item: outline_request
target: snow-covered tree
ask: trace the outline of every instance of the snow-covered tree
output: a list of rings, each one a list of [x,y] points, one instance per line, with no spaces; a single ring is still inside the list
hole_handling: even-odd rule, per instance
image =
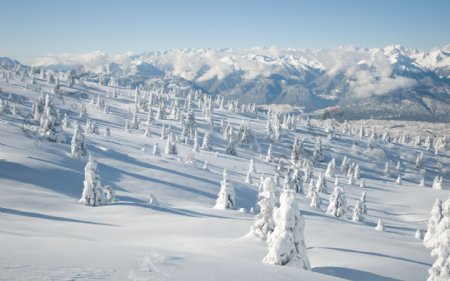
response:
[[[236,196],[234,188],[229,179],[227,170],[225,169],[223,172],[223,178],[221,182],[220,181],[221,187],[214,208],[219,209],[235,209],[236,207]]]
[[[253,174],[256,173],[257,173],[254,161],[255,160],[251,159],[250,158],[249,169],[248,171]]]
[[[355,179],[354,173],[350,173],[349,177],[348,184],[352,186],[355,185],[356,180]]]
[[[438,223],[435,238],[436,242],[431,254],[438,257],[429,270],[429,277],[426,281],[439,281],[450,280],[450,198],[443,205],[443,216],[440,222]]]
[[[416,168],[418,169],[422,169],[424,166],[424,155],[422,151],[417,157],[416,160]]]
[[[322,161],[323,159],[323,154],[322,143],[320,137],[317,137],[315,141],[315,142],[312,159],[313,163],[315,164]]]
[[[325,173],[325,177],[326,177],[330,178],[335,177],[335,160],[333,157],[332,160],[328,163],[327,168]]]
[[[443,183],[443,179],[442,176],[437,175],[434,180],[433,183],[432,188],[436,190],[441,190],[443,188],[442,183]]]
[[[195,130],[194,137],[194,142],[192,151],[197,152],[201,151],[200,150],[199,145],[198,132],[199,131]]]
[[[292,176],[292,182],[293,190],[297,192],[298,193],[303,193],[303,180],[300,172],[299,169],[295,168],[293,173]]]
[[[170,154],[177,155],[178,153],[175,137],[173,133],[170,133],[169,137],[167,139],[166,143],[165,152],[166,154]]]
[[[424,236],[424,238],[423,242],[425,247],[429,249],[431,249],[435,247],[437,243],[436,234],[437,236],[437,227],[443,216],[443,205],[441,200],[437,199],[436,198],[435,203],[434,203],[430,213],[431,215],[428,222],[427,226],[427,230]]]
[[[319,173],[319,175],[316,184],[316,188],[317,192],[322,193],[326,193],[328,192],[327,187],[326,180],[322,173]]]
[[[356,200],[355,206],[353,212],[352,220],[356,222],[362,221],[364,220],[363,211],[362,202],[358,200],[357,202]]]
[[[106,194],[105,194],[101,185],[99,173],[98,175],[97,170],[97,162],[92,155],[89,155],[89,160],[85,167],[85,178],[83,183],[84,187],[81,199],[80,198],[79,202],[89,206],[96,206],[105,205],[107,202]]]
[[[314,183],[314,180],[311,176],[308,188],[308,191],[306,195],[306,198],[312,198],[314,190],[316,192],[317,192],[316,187]]]
[[[207,170],[209,170],[208,165],[208,161],[205,161],[203,166],[203,170],[209,171]]]
[[[269,144],[269,146],[266,157],[266,162],[270,162],[269,163],[273,161],[272,146],[272,144]]]
[[[249,170],[246,175],[245,183],[249,184],[253,184],[252,178],[252,174]]]
[[[359,201],[361,202],[361,206],[362,212],[363,214],[367,215],[366,197],[366,192],[363,192]]]
[[[41,136],[46,138],[52,142],[65,143],[66,139],[63,132],[61,121],[58,115],[58,113],[52,105],[49,95],[47,93],[45,100],[45,105],[43,114],[41,115],[39,132]]]
[[[149,199],[148,204],[151,205],[156,206],[160,206],[160,204],[156,197],[152,194],[150,192],[149,197]]]
[[[165,120],[166,118],[166,113],[165,109],[164,104],[162,101],[159,105],[156,116],[157,121],[158,120]]]
[[[425,187],[426,185],[425,184],[425,180],[424,176],[421,176],[421,181],[420,179],[419,187]]]
[[[73,158],[78,158],[83,157],[87,155],[87,147],[84,136],[78,123],[76,123],[73,136],[71,142],[71,154]]]
[[[68,116],[66,112],[64,115],[64,117],[62,123],[63,129],[66,129],[71,127],[71,124]]]
[[[295,192],[291,190],[284,190],[280,197],[280,207],[276,209],[274,213],[275,229],[268,237],[267,241],[268,247],[268,254],[264,257],[263,262],[265,263],[277,265],[285,265],[299,268],[307,270],[311,269],[310,263],[307,254],[304,236],[304,220],[298,207],[298,203],[295,196]]]
[[[204,138],[203,136],[202,147],[201,147],[203,150],[210,151],[212,150],[212,146],[210,141],[210,137],[209,133],[205,133]]]
[[[232,138],[231,140],[230,138],[228,146],[226,149],[225,153],[231,155],[235,156],[237,155],[237,151],[235,146],[235,142]]]
[[[347,174],[350,167],[350,161],[347,157],[346,155],[345,155],[341,164],[340,169],[341,174]]]
[[[312,189],[310,197],[311,197],[310,206],[312,208],[320,209],[321,200],[319,194],[316,190],[317,189]]]
[[[384,224],[382,219],[379,219],[376,227],[375,228],[376,232],[377,231],[383,232],[385,229]]]
[[[143,135],[145,137],[151,137],[151,135],[150,126],[148,125],[146,125],[146,128]]]
[[[125,122],[124,131],[127,133],[131,133],[131,128],[130,123],[127,119]]]
[[[87,109],[84,103],[81,105],[80,112],[79,116],[81,117],[85,117],[87,114]]]
[[[103,186],[103,191],[105,195],[107,203],[110,204],[115,202],[115,192],[112,188],[112,187],[108,185],[104,187]]]
[[[159,146],[157,142],[155,142],[153,146],[153,155],[157,156],[161,156],[161,154]]]
[[[384,172],[383,173],[385,177],[389,177],[390,175],[390,165],[388,160],[385,164]]]
[[[359,184],[360,188],[365,188],[366,184],[365,186],[365,180],[363,179],[360,180],[360,186]]]
[[[401,185],[402,183],[402,178],[400,174],[399,174],[397,178],[395,183],[398,185]]]
[[[251,228],[251,232],[256,236],[262,239],[262,240],[266,240],[267,236],[274,230],[275,224],[273,218],[273,209],[278,205],[278,200],[276,194],[276,189],[274,180],[270,177],[264,178],[262,177],[259,190],[258,202],[257,205],[259,206],[260,212],[256,215],[254,223]]]
[[[290,178],[288,173],[286,172],[284,176],[283,187],[283,189],[293,190],[293,188],[291,178]]]
[[[130,125],[132,129],[137,130],[139,129],[139,117],[137,113],[134,113],[133,116],[131,123],[131,125]]]
[[[327,209],[327,213],[334,215],[336,217],[340,217],[344,215],[347,209],[347,204],[344,191],[340,186],[336,186],[333,192],[330,196],[329,203],[329,205]]]
[[[359,164],[355,164],[357,165],[355,166],[353,175],[355,179],[360,179],[360,169]]]

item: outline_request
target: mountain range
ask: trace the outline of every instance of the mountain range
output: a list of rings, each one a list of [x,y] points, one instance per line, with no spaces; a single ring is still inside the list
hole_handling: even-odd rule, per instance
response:
[[[345,46],[329,49],[288,49],[268,48],[236,49],[227,48],[217,49],[181,49],[146,52],[138,54],[129,53],[111,56],[99,51],[85,54],[66,54],[37,58],[35,66],[45,66],[47,70],[61,71],[74,70],[81,75],[97,76],[101,74],[108,80],[112,78],[120,84],[127,84],[134,87],[156,77],[168,77],[180,79],[212,95],[222,95],[229,99],[238,99],[245,103],[268,104],[288,104],[312,115],[320,117],[331,108],[338,108],[346,119],[374,118],[437,121],[450,122],[450,45],[426,51],[421,51],[397,45],[392,45],[384,48],[364,48]]]

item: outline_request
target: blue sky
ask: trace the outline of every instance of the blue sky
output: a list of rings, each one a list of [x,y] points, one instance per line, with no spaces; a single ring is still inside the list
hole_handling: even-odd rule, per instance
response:
[[[276,1],[258,0],[221,1],[191,0],[130,0],[126,1],[76,0],[0,0],[0,56],[10,56],[27,63],[32,62],[35,57],[50,54],[91,52],[95,50],[101,50],[108,53],[140,52],[148,50],[163,50],[173,48],[229,47],[238,48],[248,48],[258,46],[277,46],[281,48],[328,48],[343,45],[351,45],[367,47],[381,47],[392,44],[399,44],[418,49],[427,49],[450,44],[450,1],[446,0],[304,0],[280,0]]]

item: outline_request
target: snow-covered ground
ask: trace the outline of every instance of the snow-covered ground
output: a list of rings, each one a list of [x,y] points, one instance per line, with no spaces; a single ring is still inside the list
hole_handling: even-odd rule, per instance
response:
[[[304,194],[298,194],[299,206],[306,222],[305,239],[312,271],[261,263],[267,252],[267,244],[248,233],[255,217],[248,212],[238,212],[239,207],[248,210],[256,205],[258,186],[244,183],[250,159],[254,158],[257,171],[252,181],[257,184],[261,175],[274,176],[276,164],[264,162],[268,143],[265,137],[266,114],[240,114],[214,108],[214,120],[217,128],[223,117],[237,129],[242,118],[248,120],[262,147],[262,154],[238,146],[237,157],[225,154],[226,143],[218,131],[210,131],[196,101],[192,102],[200,134],[211,133],[213,151],[194,152],[193,164],[178,160],[192,153],[192,144],[178,144],[178,156],[164,154],[165,141],[160,138],[162,124],[169,125],[177,135],[181,130],[180,122],[174,120],[154,121],[151,127],[151,137],[143,137],[147,112],[140,112],[141,127],[129,133],[124,131],[126,111],[128,107],[134,108],[134,90],[121,89],[118,98],[108,98],[106,93],[115,89],[98,85],[64,87],[61,95],[50,94],[54,105],[84,127],[87,118],[79,116],[81,105],[86,104],[88,119],[96,121],[101,134],[86,136],[89,151],[97,160],[102,185],[111,185],[116,192],[116,202],[107,206],[89,207],[78,203],[83,189],[85,159],[75,159],[71,157],[69,144],[57,144],[38,137],[27,130],[38,124],[30,118],[31,106],[40,93],[24,88],[24,83],[13,77],[8,84],[0,77],[1,99],[8,100],[11,107],[21,96],[20,115],[2,115],[0,121],[0,280],[263,280],[425,280],[434,258],[414,235],[417,229],[425,231],[434,198],[447,199],[449,190],[434,190],[429,187],[437,174],[444,175],[444,188],[448,187],[450,154],[442,151],[439,155],[409,145],[376,143],[376,148],[368,151],[366,137],[359,141],[359,136],[339,135],[331,142],[325,137],[321,121],[312,120],[313,130],[308,130],[304,121],[300,122],[295,131],[283,130],[282,140],[273,144],[275,159],[285,154],[288,159],[294,137],[306,138],[305,149],[310,152],[314,144],[313,133],[322,136],[325,161],[314,167],[314,178],[326,169],[327,162],[334,156],[338,167],[345,155],[360,166],[367,187],[347,185],[347,176],[339,175],[349,206],[347,213],[340,220],[326,213],[329,194],[320,194],[322,201],[321,210],[311,208]],[[213,209],[220,187],[223,169],[227,169],[237,196],[237,210]],[[420,129],[425,133],[448,134],[448,126],[422,123],[403,123],[397,127],[392,122],[377,121],[379,126],[414,134]],[[353,206],[364,190],[367,195],[368,214],[363,222],[356,223],[351,220]],[[422,150],[425,155],[426,187],[419,187],[420,175],[415,166],[416,157]],[[105,99],[109,114],[97,109],[89,101],[99,94]],[[394,184],[398,173],[394,168],[397,161],[401,161],[402,186]],[[392,162],[392,177],[383,177],[385,160]],[[159,142],[162,157],[151,155],[154,142]],[[380,218],[385,222],[385,233],[373,229]],[[36,79],[43,91],[51,91],[45,81]],[[148,204],[150,193],[156,197],[160,206]],[[74,129],[69,127],[64,132],[69,143]],[[111,137],[103,136],[106,127],[111,127]],[[328,189],[333,187],[334,179],[327,179]],[[208,161],[209,170],[203,170],[204,161]]]

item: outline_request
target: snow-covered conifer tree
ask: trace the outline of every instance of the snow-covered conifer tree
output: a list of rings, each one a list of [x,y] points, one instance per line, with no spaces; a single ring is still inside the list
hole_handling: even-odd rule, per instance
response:
[[[209,133],[205,133],[204,138],[203,136],[202,147],[201,147],[203,150],[210,151],[212,150],[212,146],[210,141],[210,137]]]
[[[323,175],[324,174],[320,173],[319,174],[316,184],[316,188],[317,192],[322,193],[326,193],[328,192],[327,187],[326,180]]]
[[[71,142],[71,153],[72,157],[77,158],[83,157],[87,155],[87,147],[81,128],[78,123],[76,123],[73,136]]]
[[[354,175],[353,175],[355,179],[360,179],[360,169],[359,164],[356,164],[354,171]]]
[[[424,236],[424,238],[423,242],[425,247],[429,249],[431,249],[435,247],[437,243],[437,227],[443,216],[443,205],[441,200],[437,199],[436,199],[430,213],[431,215],[428,222],[427,226],[427,230]]]
[[[263,262],[265,263],[277,265],[285,265],[299,268],[307,270],[311,269],[307,253],[304,236],[304,221],[302,216],[298,207],[298,203],[295,197],[295,192],[291,190],[284,190],[280,197],[280,207],[276,209],[274,213],[275,229],[268,237],[267,241],[268,247],[268,254],[264,257]]]
[[[390,165],[388,160],[385,164],[384,172],[383,173],[385,177],[389,177],[390,175]]]
[[[131,125],[130,125],[132,129],[137,130],[139,129],[139,118],[137,113],[134,113],[133,116],[131,123]]]
[[[235,209],[236,207],[236,196],[234,188],[229,179],[227,170],[225,169],[223,172],[223,178],[221,182],[221,187],[214,208],[219,209]]]
[[[402,178],[400,173],[397,178],[395,183],[398,185],[401,185],[402,183]]]
[[[314,183],[313,177],[312,179],[311,177],[309,184],[308,191],[306,197],[307,198],[312,198],[314,190],[315,191],[317,192],[316,187]]]
[[[293,190],[294,190],[298,193],[303,193],[303,180],[300,172],[299,169],[295,168],[292,176],[292,180]]]
[[[431,254],[438,257],[429,270],[429,277],[426,281],[439,281],[450,280],[450,198],[443,205],[443,216],[441,220],[437,226],[436,236],[435,237],[436,243]]]
[[[167,139],[165,150],[166,155],[167,154],[171,154],[176,155],[178,154],[176,142],[175,137],[173,133],[170,133],[170,134]]]
[[[266,157],[266,162],[270,162],[269,163],[273,161],[272,146],[272,144],[269,144],[269,146]]]
[[[51,103],[50,96],[47,94],[45,98],[45,105],[43,113],[40,119],[40,125],[39,132],[41,136],[46,138],[52,142],[65,143],[66,139],[64,135],[60,118],[58,113],[52,105]]]
[[[361,202],[361,207],[363,214],[367,215],[366,197],[366,192],[363,192],[359,201]]]
[[[67,113],[65,113],[64,116],[62,123],[63,129],[66,129],[71,127],[70,121],[67,115]]]
[[[384,224],[382,219],[379,219],[376,227],[375,228],[376,232],[377,231],[383,232],[385,229]]]
[[[145,131],[143,135],[145,137],[151,137],[151,135],[150,126],[148,125],[146,125],[146,127]]]
[[[131,133],[130,124],[128,120],[125,121],[124,131],[127,133]]]
[[[362,205],[361,201],[357,200],[359,201],[356,201],[353,213],[352,220],[356,222],[363,221],[364,219]]]
[[[258,204],[260,211],[255,217],[255,221],[251,228],[251,232],[256,236],[263,240],[266,240],[267,236],[272,232],[275,226],[273,218],[273,209],[277,206],[278,202],[276,194],[276,190],[275,183],[271,177],[265,178],[261,177],[258,200]]]
[[[200,150],[199,145],[198,132],[199,131],[195,130],[194,137],[194,142],[192,151],[197,152],[201,151]]]
[[[331,177],[335,177],[335,167],[333,165],[334,158],[328,163],[327,168],[325,174],[325,176],[331,178]]]
[[[424,155],[422,151],[417,157],[416,160],[416,168],[418,169],[422,169],[424,166]]]
[[[89,154],[89,160],[85,167],[85,178],[83,183],[84,187],[81,199],[80,198],[79,202],[89,206],[96,206],[105,205],[107,202],[106,196],[101,185],[99,173],[98,175],[97,171],[97,161]]]
[[[226,149],[225,153],[231,155],[235,156],[237,155],[237,151],[235,146],[235,142],[232,137],[229,141],[228,147]]]
[[[443,188],[442,183],[443,183],[443,179],[442,176],[437,175],[434,180],[433,183],[432,188],[436,190],[441,190]]]
[[[248,171],[253,174],[253,173],[257,173],[256,170],[255,166],[254,161],[253,159],[250,159],[249,169]]]
[[[349,177],[348,184],[352,186],[355,185],[355,181],[356,182],[354,173],[350,173]]]
[[[309,196],[311,196],[310,207],[313,208],[319,209],[320,208],[321,200],[318,192],[314,189],[312,189],[312,194]]]
[[[420,179],[419,187],[425,187],[426,185],[425,184],[425,180],[424,176],[421,176],[421,181]]]
[[[104,187],[103,186],[103,191],[105,195],[107,204],[110,204],[115,202],[115,191],[108,185]]]
[[[347,204],[344,191],[340,186],[336,186],[333,192],[330,196],[329,205],[327,209],[327,213],[334,215],[336,217],[340,217],[344,215],[347,209]]]
[[[345,155],[340,167],[340,170],[341,174],[347,174],[348,171],[350,167],[350,161],[347,157],[346,155]]]
[[[161,154],[159,146],[157,142],[155,142],[153,146],[153,155],[157,156],[161,156]]]

